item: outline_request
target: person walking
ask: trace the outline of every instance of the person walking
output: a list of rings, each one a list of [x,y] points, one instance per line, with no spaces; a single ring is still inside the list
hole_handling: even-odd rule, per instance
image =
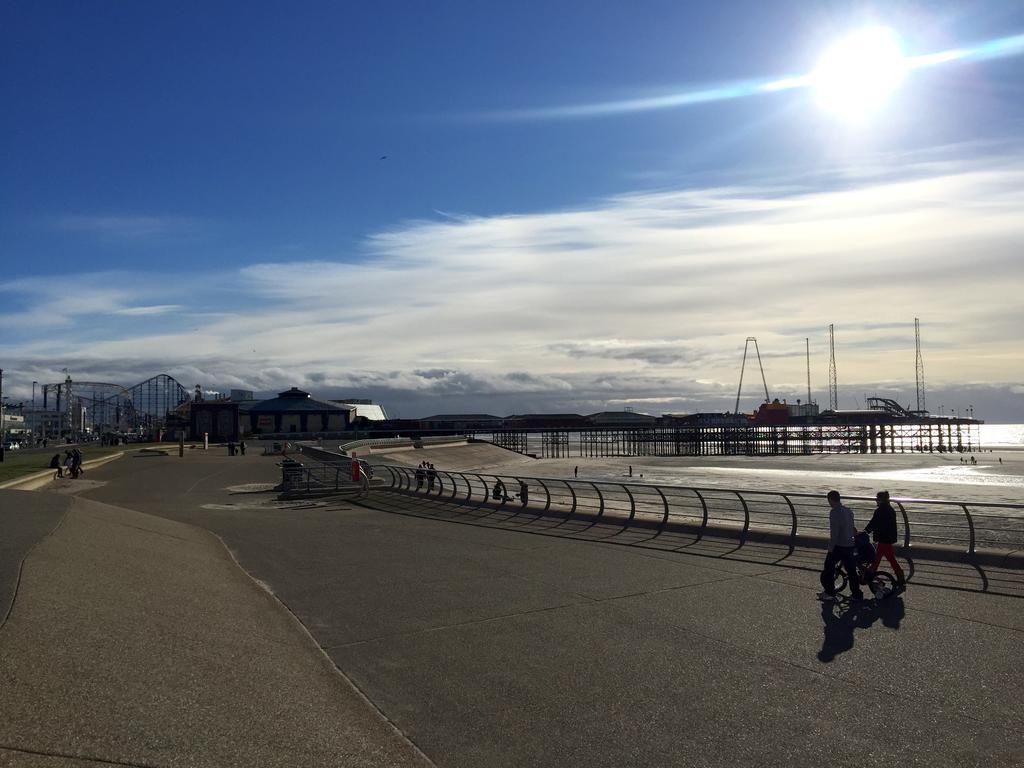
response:
[[[579,469],[578,465],[574,467],[574,478],[578,477],[578,469]]]
[[[239,446],[240,452],[242,456],[244,456],[246,452],[246,445],[244,441],[245,440],[241,441],[240,440]]]
[[[835,586],[835,574],[837,563],[842,563],[848,575],[852,599],[857,600],[864,600],[857,573],[855,558],[855,540],[856,530],[852,510],[841,503],[841,497],[838,491],[830,490],[826,497],[830,506],[829,520],[830,524],[830,536],[829,549],[819,578],[824,590],[817,596],[824,601],[833,601],[837,600]]]
[[[865,528],[863,532],[872,534],[875,545],[876,553],[873,565],[866,571],[867,581],[877,569],[883,557],[885,557],[896,575],[898,589],[905,589],[906,584],[904,572],[896,560],[894,546],[898,539],[897,531],[896,510],[891,506],[889,492],[881,491],[876,494],[877,505],[871,520]]]
[[[427,473],[427,488],[428,492],[432,492],[436,481],[437,481],[437,472],[432,463],[428,463],[426,471]]]
[[[423,467],[423,463],[421,463],[417,468],[415,472],[416,484],[416,490],[420,491],[424,484],[425,478],[425,471]]]

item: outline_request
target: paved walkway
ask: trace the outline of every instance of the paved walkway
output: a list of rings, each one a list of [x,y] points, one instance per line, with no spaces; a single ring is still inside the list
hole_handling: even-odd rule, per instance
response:
[[[318,765],[295,745],[332,764],[415,764],[417,749],[442,766],[807,765],[1019,765],[1024,759],[1019,653],[1024,633],[1024,574],[918,562],[906,596],[854,609],[824,607],[814,599],[819,553],[798,551],[788,558],[772,547],[656,537],[644,532],[477,511],[379,493],[366,505],[310,503],[281,508],[244,485],[272,479],[273,459],[196,453],[185,457],[126,458],[92,472],[89,499],[158,516],[151,517],[75,499],[66,522],[30,554],[15,610],[0,635],[1,679],[31,674],[14,701],[27,702],[25,712],[2,705],[0,744],[18,747],[149,765]],[[248,572],[267,585],[309,631],[340,672],[331,668],[282,607],[253,585],[201,528],[218,535]],[[39,634],[13,656],[11,639],[31,626]],[[80,617],[81,638],[68,641],[67,623]],[[121,683],[128,668],[145,683]],[[146,738],[109,736],[124,729]],[[108,665],[81,661],[106,656]]]

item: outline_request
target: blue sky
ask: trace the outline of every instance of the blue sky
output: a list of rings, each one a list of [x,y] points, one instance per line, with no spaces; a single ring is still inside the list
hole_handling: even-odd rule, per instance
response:
[[[822,112],[808,87],[676,107],[603,114],[592,105],[656,98],[807,74],[832,42],[869,23],[894,29],[907,56],[963,50],[1024,33],[1024,7],[1014,2],[868,4],[787,2],[576,4],[531,3],[37,3],[5,4],[0,12],[0,301],[0,359],[15,397],[68,366],[74,376],[129,384],[163,370],[207,389],[309,387],[320,393],[374,396],[410,416],[442,411],[591,410],[629,406],[652,413],[732,407],[744,337],[760,337],[771,389],[792,398],[804,391],[803,338],[811,337],[816,398],[825,403],[825,328],[836,322],[840,379],[847,407],[872,392],[907,399],[913,391],[913,317],[922,317],[929,384],[939,396],[1024,420],[1018,347],[1022,179],[1024,175],[1024,60],[1017,46],[991,57],[967,56],[912,71],[877,113],[850,122]],[[582,104],[598,115],[566,115]]]

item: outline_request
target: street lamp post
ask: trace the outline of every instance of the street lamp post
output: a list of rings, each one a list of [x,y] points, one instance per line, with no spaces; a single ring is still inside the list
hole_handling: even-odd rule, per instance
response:
[[[4,447],[3,447],[5,439],[5,417],[4,413],[2,392],[3,374],[3,369],[0,369],[0,462],[4,461]]]

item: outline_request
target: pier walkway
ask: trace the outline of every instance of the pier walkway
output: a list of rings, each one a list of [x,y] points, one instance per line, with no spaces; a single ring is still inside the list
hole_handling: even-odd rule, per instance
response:
[[[799,550],[782,560],[771,544],[704,540],[697,546],[615,526],[506,514],[464,514],[451,505],[379,491],[366,501],[277,503],[261,489],[275,479],[273,458],[190,451],[186,456],[128,456],[88,473],[87,481],[34,493],[0,491],[0,618],[14,605],[0,632],[0,766],[179,765],[699,766],[956,765],[1019,765],[1024,759],[1020,653],[1024,632],[1024,572],[918,561],[909,592],[876,605],[824,606],[815,599],[820,551]]]

